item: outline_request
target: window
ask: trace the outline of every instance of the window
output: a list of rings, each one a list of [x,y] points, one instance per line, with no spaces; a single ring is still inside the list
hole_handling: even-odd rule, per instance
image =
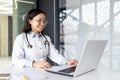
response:
[[[119,39],[120,33],[120,5],[120,1],[116,0],[81,0],[75,0],[77,1],[71,0],[61,0],[58,2],[60,2],[59,6],[60,12],[59,18],[60,24],[60,52],[67,58],[77,57],[80,52],[80,51],[82,48],[82,47],[84,40],[89,39],[108,39],[109,41],[107,46],[104,52],[104,54],[100,62],[106,66],[111,67],[111,68],[116,70],[120,70],[120,37]]]

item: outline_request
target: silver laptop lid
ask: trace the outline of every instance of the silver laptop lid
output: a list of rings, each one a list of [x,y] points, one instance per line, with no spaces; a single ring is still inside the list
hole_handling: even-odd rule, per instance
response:
[[[79,59],[78,64],[76,68],[75,72],[73,76],[75,77],[76,76],[81,75],[90,71],[96,69],[96,68],[98,65],[103,53],[107,43],[107,40],[86,40],[85,44]]]

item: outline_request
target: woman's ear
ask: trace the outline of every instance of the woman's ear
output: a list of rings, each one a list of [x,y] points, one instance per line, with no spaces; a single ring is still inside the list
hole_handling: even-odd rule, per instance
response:
[[[32,22],[31,18],[30,20],[29,18],[29,24],[33,23]]]

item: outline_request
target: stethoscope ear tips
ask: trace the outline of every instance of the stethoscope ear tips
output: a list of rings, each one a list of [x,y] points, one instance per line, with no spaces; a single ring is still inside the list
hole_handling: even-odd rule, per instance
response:
[[[32,45],[28,45],[28,48],[32,48],[33,46]]]

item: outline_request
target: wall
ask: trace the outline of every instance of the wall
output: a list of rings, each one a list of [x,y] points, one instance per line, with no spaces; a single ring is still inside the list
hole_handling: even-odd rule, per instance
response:
[[[8,56],[8,16],[0,15],[0,57],[3,57]]]

